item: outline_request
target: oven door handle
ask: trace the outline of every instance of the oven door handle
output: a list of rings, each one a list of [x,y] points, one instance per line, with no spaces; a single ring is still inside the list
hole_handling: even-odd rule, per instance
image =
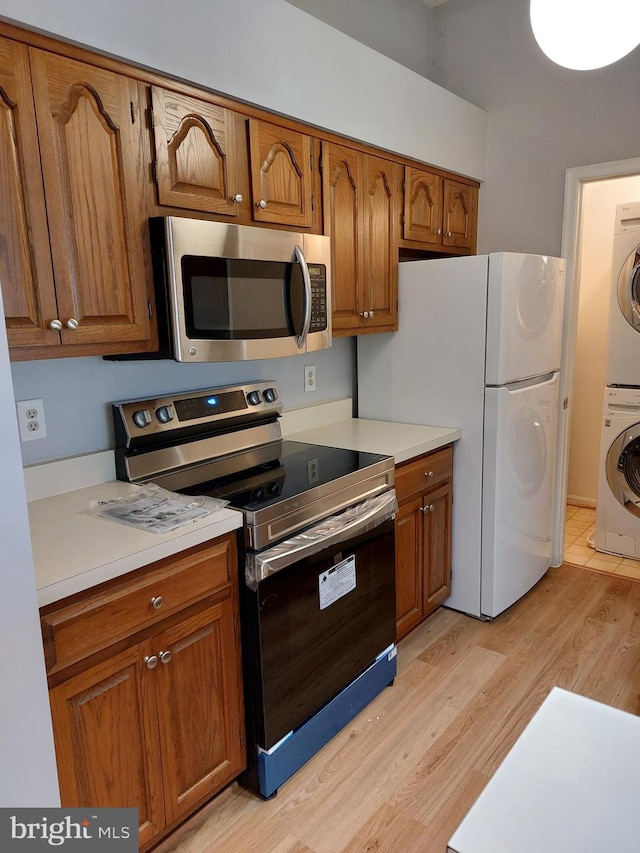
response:
[[[311,281],[307,263],[302,249],[296,244],[294,251],[295,260],[300,264],[304,285],[304,317],[303,326],[300,335],[296,337],[296,345],[301,349],[305,346],[311,322],[311,306],[312,300]]]
[[[245,568],[245,579],[247,586],[255,590],[258,584],[267,577],[303,559],[375,528],[385,521],[394,517],[397,507],[396,494],[394,488],[349,507],[341,513],[328,517],[312,527],[260,552],[247,554]]]

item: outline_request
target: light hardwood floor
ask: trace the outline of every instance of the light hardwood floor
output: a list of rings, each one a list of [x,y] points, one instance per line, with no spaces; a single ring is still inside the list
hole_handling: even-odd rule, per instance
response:
[[[360,853],[444,853],[447,841],[554,684],[640,715],[640,583],[565,565],[550,571],[529,595],[492,622],[482,622],[443,608],[400,643],[396,683],[385,691],[266,803],[233,784],[155,849],[157,853]]]

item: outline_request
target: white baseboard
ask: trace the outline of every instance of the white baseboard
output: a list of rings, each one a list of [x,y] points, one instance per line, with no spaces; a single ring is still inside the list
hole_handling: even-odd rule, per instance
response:
[[[567,504],[582,507],[594,509],[596,508],[596,500],[591,498],[582,497],[582,496],[571,495],[567,494]]]

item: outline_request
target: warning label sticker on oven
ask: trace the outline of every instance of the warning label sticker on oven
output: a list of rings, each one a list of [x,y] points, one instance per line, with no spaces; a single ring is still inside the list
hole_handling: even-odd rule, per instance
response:
[[[318,582],[319,586],[319,596],[320,610],[327,608],[356,587],[355,554],[319,574]]]

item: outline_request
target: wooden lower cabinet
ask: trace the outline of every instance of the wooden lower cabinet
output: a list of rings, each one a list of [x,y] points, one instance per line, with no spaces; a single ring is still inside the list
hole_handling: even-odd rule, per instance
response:
[[[396,487],[399,508],[396,517],[396,627],[398,641],[405,636],[446,600],[451,591],[451,529],[452,507],[452,450],[450,446],[397,467],[396,472]]]
[[[205,548],[194,549],[194,565],[201,565],[210,556],[214,576],[222,558],[229,560],[225,583],[209,590],[201,606],[192,606],[168,619],[163,617],[139,639],[96,662],[93,654],[85,668],[79,662],[68,679],[62,669],[49,691],[63,807],[135,807],[139,809],[139,845],[145,850],[245,769],[244,728],[237,612],[235,541],[228,536]],[[140,580],[121,583],[123,610],[131,593],[128,587],[140,588]],[[82,600],[67,607],[69,619],[81,618]],[[157,565],[158,578],[166,578],[166,560]],[[163,593],[161,581],[150,597]],[[103,593],[112,604],[113,589]],[[99,608],[93,615],[99,620]]]

